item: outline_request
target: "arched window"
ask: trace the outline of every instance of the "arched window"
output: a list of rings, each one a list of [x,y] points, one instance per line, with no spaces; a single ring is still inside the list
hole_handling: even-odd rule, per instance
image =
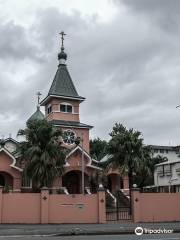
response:
[[[71,104],[67,103],[61,103],[60,106],[60,112],[68,113],[72,113],[73,111],[73,106]]]

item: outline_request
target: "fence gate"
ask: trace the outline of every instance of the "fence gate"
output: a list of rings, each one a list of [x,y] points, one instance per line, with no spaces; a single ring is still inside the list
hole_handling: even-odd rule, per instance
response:
[[[106,220],[109,221],[119,221],[124,220],[124,221],[128,220],[126,221],[132,220],[132,215],[130,213],[130,208],[128,207],[121,207],[117,206],[117,207],[106,208]]]

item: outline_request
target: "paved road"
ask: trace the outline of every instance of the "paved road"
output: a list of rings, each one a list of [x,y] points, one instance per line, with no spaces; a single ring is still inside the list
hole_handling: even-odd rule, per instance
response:
[[[7,224],[0,224],[0,236],[5,236],[12,235],[10,236],[21,235],[48,235],[59,234],[70,235],[71,233],[82,234],[100,234],[104,235],[108,234],[110,235],[116,233],[116,234],[129,233],[134,233],[135,227],[140,226],[144,228],[156,229],[160,228],[173,229],[175,233],[176,231],[177,233],[177,229],[180,235],[180,222],[168,223],[155,223],[157,224],[149,223],[143,223],[135,224],[131,222],[127,223],[128,222],[124,223],[120,223],[96,224],[67,224],[39,225]]]
[[[130,234],[132,235],[104,235],[98,236],[100,235],[92,236],[72,236],[54,237],[48,237],[22,236],[14,237],[16,236],[6,237],[1,236],[0,239],[7,240],[22,240],[20,239],[27,240],[31,240],[29,239],[38,240],[138,240],[142,239],[151,240],[164,240],[162,239],[171,240],[180,240],[180,234],[166,234],[162,235],[158,234],[154,235],[145,234],[139,237],[134,234]]]

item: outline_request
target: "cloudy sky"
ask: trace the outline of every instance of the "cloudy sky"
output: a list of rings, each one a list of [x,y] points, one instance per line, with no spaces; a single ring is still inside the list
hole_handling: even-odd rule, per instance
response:
[[[36,93],[39,89],[45,97],[50,86],[57,68],[57,56],[60,46],[58,33],[63,29],[66,33],[65,48],[68,55],[68,68],[79,94],[87,98],[81,105],[81,121],[95,126],[91,133],[91,138],[98,137],[108,139],[108,134],[115,122],[120,122],[128,127],[137,129],[143,133],[145,143],[171,145],[180,144],[180,109],[176,108],[180,103],[180,0],[87,0],[12,0],[0,0],[0,116],[0,136],[8,137],[10,132],[14,138],[18,129],[24,127],[27,119],[36,110]]]

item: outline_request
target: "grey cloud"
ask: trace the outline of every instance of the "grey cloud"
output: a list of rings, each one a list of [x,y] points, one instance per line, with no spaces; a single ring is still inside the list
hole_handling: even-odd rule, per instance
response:
[[[88,99],[81,105],[81,121],[96,126],[92,131],[92,137],[99,136],[107,139],[114,122],[121,122],[128,127],[133,127],[141,131],[147,143],[167,144],[169,140],[179,143],[179,124],[180,112],[174,107],[180,103],[179,92],[180,82],[179,60],[180,50],[178,45],[179,33],[165,28],[153,22],[161,23],[159,19],[165,20],[167,10],[161,1],[157,5],[152,1],[153,6],[149,6],[139,1],[123,1],[127,9],[126,15],[117,14],[111,22],[101,23],[97,21],[97,16],[82,17],[78,11],[68,15],[53,8],[37,11],[34,23],[26,29],[21,26],[11,25],[14,30],[7,30],[8,34],[3,36],[8,41],[4,43],[5,55],[9,57],[4,59],[5,64],[13,63],[20,66],[28,58],[33,71],[28,70],[21,87],[15,85],[4,66],[2,58],[0,64],[0,93],[2,98],[6,100],[6,106],[1,102],[0,109],[0,131],[7,134],[11,132],[15,133],[25,122],[35,109],[36,101],[35,92],[40,89],[45,97],[55,74],[57,67],[57,56],[59,49],[58,31],[63,30],[67,33],[65,44],[65,50],[68,55],[68,68],[80,95],[84,96]],[[16,46],[16,51],[9,51],[9,32],[14,32],[15,38],[20,38],[22,47]],[[14,80],[20,73],[20,67],[14,74]],[[122,7],[122,1],[118,2],[118,8]],[[175,25],[179,22],[174,17]],[[155,15],[152,22],[150,17]],[[17,56],[18,51],[23,52]],[[180,4],[174,7],[179,8]],[[162,5],[162,12],[159,10]],[[6,82],[2,81],[6,77]]]
[[[178,22],[179,17],[179,13],[180,9],[179,0],[171,0],[173,1],[165,0],[157,0],[159,1],[154,0],[148,1],[150,0],[124,0],[118,1],[120,0],[114,0],[114,4],[115,3],[121,7],[121,3],[122,3],[135,13],[137,12],[137,14],[139,13],[147,17],[150,22],[151,20],[154,24],[158,23],[160,27],[171,34],[176,34],[177,31],[179,31],[179,20]]]
[[[0,43],[0,58],[4,60],[4,59],[8,58],[9,60],[12,59],[12,55],[15,62],[16,58],[18,60],[22,60],[26,58],[32,59],[30,58],[36,58],[36,54],[34,54],[37,50],[30,40],[30,37],[28,37],[26,29],[14,23],[14,21],[9,21],[7,22],[1,22],[0,27],[1,36]]]

